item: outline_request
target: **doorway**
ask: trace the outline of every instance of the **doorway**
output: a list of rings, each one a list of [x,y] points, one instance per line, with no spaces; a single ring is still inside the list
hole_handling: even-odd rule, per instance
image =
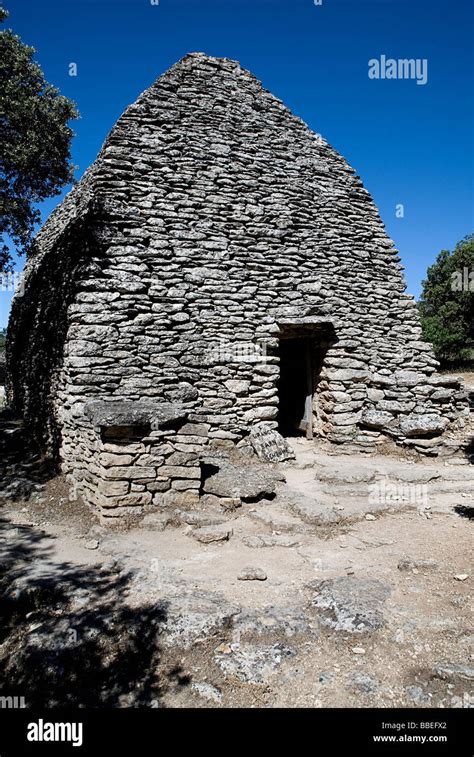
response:
[[[280,375],[278,384],[279,404],[279,413],[278,420],[280,433],[284,436],[305,436],[310,439],[313,437],[313,401],[314,387],[313,342],[310,338],[301,337],[280,339],[278,353],[280,364]]]

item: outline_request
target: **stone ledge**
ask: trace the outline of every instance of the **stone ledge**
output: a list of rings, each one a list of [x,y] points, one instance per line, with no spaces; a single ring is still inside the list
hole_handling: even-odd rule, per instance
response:
[[[189,412],[177,404],[158,402],[113,400],[109,401],[100,400],[87,403],[83,412],[92,422],[95,427],[113,427],[141,425],[150,425],[153,430],[163,428],[177,423],[186,421]]]

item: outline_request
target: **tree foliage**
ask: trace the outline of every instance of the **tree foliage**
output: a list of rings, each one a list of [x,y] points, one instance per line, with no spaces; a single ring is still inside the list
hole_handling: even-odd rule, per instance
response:
[[[12,261],[6,241],[7,234],[21,253],[27,249],[40,216],[35,204],[59,193],[62,188],[73,180],[74,167],[70,160],[70,147],[73,134],[67,123],[78,116],[75,104],[46,81],[40,67],[33,59],[35,49],[22,43],[21,39],[9,29],[3,29],[0,34],[0,270],[10,270]],[[0,23],[9,15],[0,7]]]
[[[470,234],[458,243],[453,251],[441,250],[434,264],[428,270],[426,279],[423,283],[423,290],[419,305],[424,338],[433,344],[436,356],[443,362],[460,361],[468,359],[472,356],[472,349],[474,345],[474,234]]]

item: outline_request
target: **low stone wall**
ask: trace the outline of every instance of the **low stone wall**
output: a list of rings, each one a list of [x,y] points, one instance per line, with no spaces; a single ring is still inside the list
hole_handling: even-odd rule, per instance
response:
[[[429,376],[408,370],[391,371],[387,369],[377,371],[363,370],[359,367],[341,368],[334,366],[335,361],[330,358],[323,370],[318,389],[318,399],[322,424],[319,434],[338,444],[350,441],[371,452],[377,442],[383,443],[388,437],[400,445],[414,448],[421,454],[438,454],[443,447],[444,433],[451,424],[463,426],[469,416],[469,408],[465,389],[459,377],[441,375],[434,372]],[[348,361],[356,365],[356,360]]]
[[[201,481],[201,456],[208,444],[209,426],[190,419],[186,410],[174,405],[145,403],[96,401],[86,405],[84,413],[89,422],[89,430],[83,433],[77,446],[78,454],[75,466],[67,470],[74,497],[81,497],[106,517],[115,517],[129,514],[138,515],[148,508],[177,506],[184,508],[198,504]]]

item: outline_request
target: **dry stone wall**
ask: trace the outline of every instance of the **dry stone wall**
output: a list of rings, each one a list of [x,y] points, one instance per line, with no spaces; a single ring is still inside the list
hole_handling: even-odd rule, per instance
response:
[[[25,297],[15,299],[9,333],[9,399],[50,449],[55,443],[63,467],[93,502],[140,507],[155,501],[161,479],[191,482],[195,456],[206,446],[233,447],[261,424],[276,430],[278,412],[279,340],[291,327],[326,345],[314,399],[314,434],[339,443],[356,443],[369,448],[383,435],[431,452],[446,427],[468,413],[460,382],[438,376],[431,346],[423,342],[415,301],[406,293],[400,261],[368,192],[343,158],[234,61],[193,54],[176,64],[126,110],[111,132],[95,163],[38,234],[35,254],[27,266]],[[109,402],[120,414],[120,403],[178,405],[191,422],[207,432],[189,444],[157,427],[158,437],[142,437],[115,449],[116,441],[105,442],[90,410],[94,402]],[[142,467],[151,454],[156,457],[148,481],[129,476],[125,487],[108,472],[113,468]],[[57,334],[53,356],[41,334],[47,318],[48,332]],[[52,269],[61,294],[56,309],[50,303]],[[171,486],[173,491],[194,492],[196,487],[182,483]],[[115,455],[122,455],[124,464],[115,465]],[[37,342],[46,360],[38,359]],[[189,452],[189,462],[176,462]]]
[[[80,496],[101,511],[105,517],[129,514],[146,507],[191,507],[198,504],[201,485],[201,456],[207,446],[209,425],[189,421],[187,412],[176,404],[92,401],[85,406],[85,414],[90,422],[90,428],[85,427],[77,438],[75,463],[71,477],[75,497]]]

